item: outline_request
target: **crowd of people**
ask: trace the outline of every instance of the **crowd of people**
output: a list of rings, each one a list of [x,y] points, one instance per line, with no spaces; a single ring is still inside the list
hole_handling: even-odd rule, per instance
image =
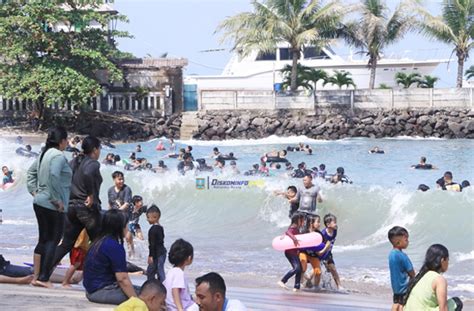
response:
[[[27,188],[33,199],[33,208],[38,224],[38,242],[34,250],[32,268],[13,266],[0,255],[0,282],[7,282],[53,288],[53,282],[61,282],[64,288],[82,280],[88,300],[92,302],[120,305],[117,310],[225,310],[246,310],[240,301],[227,299],[225,283],[219,273],[211,272],[196,279],[195,298],[191,295],[185,275],[186,267],[192,264],[194,256],[193,245],[182,239],[175,240],[168,253],[164,243],[166,233],[160,223],[161,211],[156,204],[145,205],[143,197],[132,193],[132,189],[125,183],[125,174],[118,169],[112,173],[113,186],[107,190],[107,212],[102,209],[100,191],[103,180],[100,170],[101,141],[91,135],[81,139],[75,137],[69,140],[66,130],[60,126],[49,129],[47,141],[39,154],[34,155],[30,146],[19,147],[17,154],[36,158],[27,173]],[[317,212],[317,205],[323,202],[320,189],[315,180],[337,183],[352,183],[341,166],[330,176],[324,163],[309,169],[303,161],[294,168],[287,158],[288,152],[303,152],[309,155],[313,153],[311,147],[302,143],[282,150],[265,153],[244,175],[249,176],[273,176],[279,169],[292,178],[302,178],[303,186],[299,188],[291,184],[285,191],[275,191],[275,195],[283,196],[288,202],[290,225],[284,234],[292,239],[294,246],[283,253],[292,267],[277,284],[287,290],[289,278],[295,277],[293,291],[299,291],[302,287],[320,289],[322,266],[331,273],[338,291],[344,291],[336,267],[332,250],[336,240],[338,229],[336,216],[328,212],[322,219]],[[393,293],[393,310],[420,310],[426,307],[437,307],[441,310],[462,310],[462,302],[456,297],[448,300],[446,296],[447,282],[441,274],[448,269],[449,257],[447,248],[436,243],[428,249],[424,264],[417,275],[408,257],[402,251],[408,247],[408,232],[404,228],[394,226],[387,235],[394,248],[388,257]],[[178,158],[177,171],[184,175],[190,172],[228,172],[240,174],[234,153],[222,154],[216,146],[209,157],[194,159],[191,145],[176,151],[176,144],[171,139],[169,149],[160,139],[156,151],[170,151],[163,158]],[[124,162],[118,154],[108,153],[101,164],[115,166],[122,162],[125,170],[150,170],[160,174],[169,170],[162,159],[155,168],[146,158],[137,156],[143,149],[137,144],[135,151]],[[147,280],[141,287],[132,284],[129,274],[140,269],[126,260],[134,255],[134,238],[144,240],[146,236],[148,241]],[[459,191],[469,186],[468,180],[460,184],[453,182],[452,173],[448,171],[436,183],[442,190]],[[311,248],[299,248],[298,235],[317,231],[322,237],[322,243]],[[69,252],[71,264],[63,278],[54,276],[55,269]],[[14,183],[13,172],[3,165],[3,185]],[[151,227],[145,237],[138,222],[143,214]],[[433,164],[427,164],[423,156],[414,169],[437,169]],[[65,149],[73,153],[73,159],[69,162],[64,153]],[[173,267],[166,272],[164,267],[167,258]],[[369,153],[385,153],[380,148],[374,147]],[[421,184],[419,190],[426,191],[429,187]],[[215,162],[210,165],[205,162],[210,159]],[[307,275],[308,262],[312,268]],[[321,219],[325,228],[320,230]]]

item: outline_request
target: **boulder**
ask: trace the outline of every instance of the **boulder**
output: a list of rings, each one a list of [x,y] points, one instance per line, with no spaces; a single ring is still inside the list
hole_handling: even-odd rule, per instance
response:
[[[426,124],[422,129],[423,132],[428,135],[432,135],[433,131],[432,126],[431,128],[430,124]]]
[[[365,125],[370,125],[374,124],[374,121],[372,117],[368,117],[361,120],[361,122]]]
[[[463,127],[462,125],[451,121],[447,123],[448,128],[449,128],[456,137],[461,133]]]
[[[257,126],[259,127],[264,125],[265,123],[265,119],[263,118],[258,117],[254,119],[253,120],[251,123],[252,125]]]
[[[474,132],[474,119],[470,119],[472,120],[465,121],[463,124],[468,133],[473,132]]]
[[[416,123],[419,125],[423,127],[424,126],[430,121],[430,116],[424,115],[422,116],[421,116],[417,119]]]

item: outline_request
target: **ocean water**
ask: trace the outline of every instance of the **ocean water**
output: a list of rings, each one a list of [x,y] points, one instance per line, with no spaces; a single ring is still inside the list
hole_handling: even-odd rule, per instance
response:
[[[334,259],[342,279],[365,283],[390,286],[387,257],[391,247],[387,239],[387,232],[394,224],[406,227],[410,234],[410,245],[406,251],[417,271],[421,266],[425,251],[431,244],[440,243],[448,247],[451,257],[449,270],[446,274],[449,286],[449,294],[474,299],[474,188],[469,188],[461,193],[435,191],[435,181],[447,170],[453,171],[455,181],[469,180],[474,183],[474,141],[456,140],[398,138],[394,139],[351,139],[335,141],[317,141],[302,137],[279,138],[271,137],[263,140],[243,140],[216,142],[180,141],[178,147],[191,144],[195,158],[208,157],[215,145],[224,153],[235,152],[240,171],[249,170],[264,152],[281,149],[301,141],[312,145],[313,155],[289,153],[288,158],[295,166],[303,160],[310,167],[325,163],[329,174],[341,165],[354,183],[350,185],[330,185],[318,179],[324,201],[317,209],[320,216],[330,212],[338,216],[339,233],[334,250]],[[271,248],[271,239],[283,233],[288,225],[288,204],[281,198],[273,195],[273,190],[283,190],[290,185],[302,186],[302,180],[288,178],[282,171],[269,178],[234,176],[228,173],[209,175],[210,180],[254,181],[253,185],[234,189],[196,189],[196,177],[206,179],[208,175],[191,175],[181,176],[174,171],[177,161],[173,159],[163,159],[172,170],[166,174],[156,174],[149,172],[126,171],[126,182],[136,194],[142,195],[146,204],[156,203],[162,211],[162,222],[166,236],[165,243],[168,248],[175,239],[181,237],[191,242],[196,250],[192,271],[215,271],[244,278],[267,280],[270,287],[290,268],[283,255]],[[37,238],[37,229],[30,196],[26,190],[26,171],[33,160],[17,157],[14,152],[17,144],[0,139],[0,164],[13,168],[17,181],[14,187],[0,193],[3,222],[0,226],[0,252],[7,257],[31,255]],[[166,152],[155,152],[156,139],[142,144],[143,152],[138,156],[145,157],[155,164]],[[117,167],[103,167],[101,171],[104,181],[101,190],[101,202],[107,202],[106,191],[112,184],[111,174]],[[416,164],[422,154],[439,170],[423,171],[410,169],[410,165]],[[125,159],[137,144],[125,144],[102,152],[102,158],[108,152],[118,153]],[[145,266],[147,251],[145,242],[138,241],[135,261]],[[368,154],[367,150],[376,145],[384,149],[386,154]],[[429,185],[433,190],[423,193],[415,191],[420,182]],[[143,216],[140,222],[145,233],[149,226]]]

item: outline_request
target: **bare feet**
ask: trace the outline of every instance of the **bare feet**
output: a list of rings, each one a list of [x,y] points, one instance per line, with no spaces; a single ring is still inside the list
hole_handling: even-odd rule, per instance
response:
[[[45,282],[37,280],[36,281],[32,281],[31,283],[33,286],[49,288],[49,289],[53,289],[54,287],[54,285],[49,281]]]
[[[33,281],[34,277],[33,275],[28,275],[30,276],[27,276],[19,278],[16,280],[17,284],[29,284]]]
[[[71,284],[65,283],[63,283],[62,286],[64,289],[72,289],[72,288]]]

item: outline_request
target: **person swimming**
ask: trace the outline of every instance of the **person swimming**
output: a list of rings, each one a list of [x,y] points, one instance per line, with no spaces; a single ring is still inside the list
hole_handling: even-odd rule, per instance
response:
[[[160,140],[157,145],[155,149],[158,151],[162,151],[166,150],[166,149],[162,140]]]
[[[332,175],[329,179],[330,183],[336,184],[339,183],[347,183],[352,184],[352,181],[345,175],[345,171],[343,167],[338,167],[336,171],[336,174]]]
[[[436,167],[431,164],[426,163],[426,157],[422,156],[420,159],[420,163],[416,165],[412,165],[411,167],[415,169],[421,169],[426,170],[437,169]]]
[[[376,146],[368,151],[370,152],[368,153],[373,154],[383,154],[385,153],[384,150],[380,149],[380,148]]]
[[[20,147],[15,150],[15,153],[18,155],[29,158],[33,157],[37,157],[40,155],[37,153],[32,151],[32,149],[31,145],[27,145],[24,147]]]
[[[3,174],[4,174],[2,186],[6,186],[5,185],[14,183],[13,175],[13,171],[8,169],[8,167],[7,166],[3,166],[2,169]]]
[[[424,192],[428,191],[430,188],[430,187],[424,184],[420,184],[417,189],[418,190]]]

